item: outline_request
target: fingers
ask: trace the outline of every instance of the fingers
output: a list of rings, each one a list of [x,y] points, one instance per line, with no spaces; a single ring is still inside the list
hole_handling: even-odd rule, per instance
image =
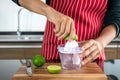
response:
[[[73,40],[74,37],[76,32],[75,29],[74,23],[71,23],[70,36],[69,40]]]
[[[80,54],[80,57],[85,59],[82,61],[82,65],[84,65],[88,63],[89,62],[91,62],[97,58],[98,58],[99,54],[100,55],[102,48],[103,47],[99,44],[100,43],[94,40],[90,40],[86,41],[81,42],[83,43],[79,43],[81,45],[82,44],[82,48],[84,49],[82,54]]]
[[[94,43],[93,45],[86,49],[80,56],[80,57],[84,57],[87,56],[95,50],[98,48],[95,46],[94,47]]]
[[[61,17],[60,20],[58,20],[55,24],[55,29],[54,30],[55,34],[58,38],[59,39],[64,39],[69,33],[70,35],[70,39],[73,39],[75,34],[75,31],[74,22],[70,17],[63,15],[62,19]]]
[[[84,65],[95,60],[99,55],[98,53],[100,52],[97,50],[94,51],[90,54],[87,56],[88,57],[84,59],[81,64]]]
[[[94,44],[95,41],[93,40],[89,40],[88,42],[87,40],[81,48],[83,50],[85,50]]]
[[[59,33],[57,34],[60,34],[55,36],[58,36],[58,39],[62,39],[66,37],[70,32],[71,28],[71,21],[69,20],[65,22],[65,23],[64,25],[62,21],[61,27],[62,29],[61,28]]]
[[[64,34],[65,30],[66,32],[66,26],[65,28],[66,24],[66,21],[64,21],[59,25],[60,27],[59,28],[59,32],[56,32],[56,36],[59,38],[61,38],[61,35]]]
[[[60,24],[61,23],[56,23],[55,26],[54,32],[57,33],[60,31],[60,26],[59,28]]]

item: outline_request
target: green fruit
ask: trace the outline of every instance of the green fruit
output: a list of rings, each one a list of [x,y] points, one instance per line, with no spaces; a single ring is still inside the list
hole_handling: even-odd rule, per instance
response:
[[[32,62],[36,67],[42,67],[45,63],[45,58],[43,56],[37,55],[33,57]]]
[[[69,40],[70,35],[68,35],[63,39],[68,40]],[[76,34],[73,39],[74,40],[78,40],[78,36]]]
[[[61,70],[61,66],[55,65],[49,65],[47,68],[48,72],[52,74],[56,74],[57,73]]]

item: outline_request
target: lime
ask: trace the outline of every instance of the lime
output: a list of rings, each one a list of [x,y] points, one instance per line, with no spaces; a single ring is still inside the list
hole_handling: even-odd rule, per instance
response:
[[[48,72],[52,74],[56,74],[57,73],[61,70],[61,66],[55,65],[49,65],[47,68]]]
[[[37,55],[33,57],[32,62],[36,67],[42,67],[45,63],[45,58],[44,57],[40,55]]]
[[[68,40],[69,40],[70,35],[68,35],[63,39]],[[74,40],[78,40],[78,36],[76,34],[73,39]]]

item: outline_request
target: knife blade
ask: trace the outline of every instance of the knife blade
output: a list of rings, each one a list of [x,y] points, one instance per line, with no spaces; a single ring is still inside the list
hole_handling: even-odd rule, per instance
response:
[[[31,60],[26,60],[26,73],[30,76],[32,76],[32,71],[31,64]]]

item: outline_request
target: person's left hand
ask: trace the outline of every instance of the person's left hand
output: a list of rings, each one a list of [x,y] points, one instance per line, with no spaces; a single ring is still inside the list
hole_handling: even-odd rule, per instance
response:
[[[102,49],[103,49],[102,45],[97,41],[92,39],[91,40],[83,41],[78,44],[80,45],[82,50],[83,50],[83,53],[80,54],[80,57],[84,59],[82,61],[81,64],[83,65],[87,64],[86,63],[94,61],[97,57],[98,59],[98,55],[99,57]]]

